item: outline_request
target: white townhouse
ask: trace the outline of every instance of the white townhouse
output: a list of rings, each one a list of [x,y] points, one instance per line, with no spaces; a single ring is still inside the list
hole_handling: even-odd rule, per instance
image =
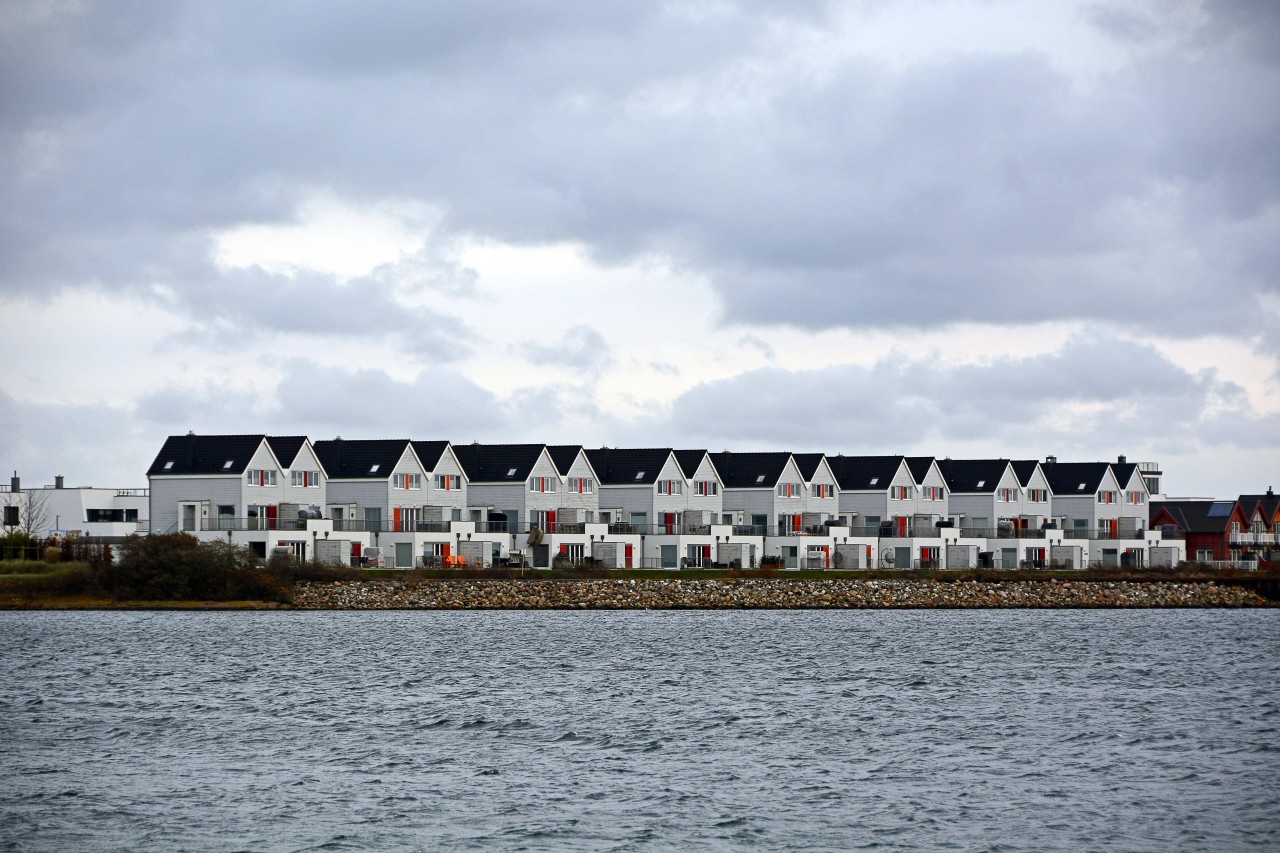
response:
[[[409,439],[339,439],[315,442],[315,450],[329,476],[329,491],[328,509],[337,529],[375,533],[412,531],[432,519],[423,511],[429,504],[429,483],[428,474],[418,457]]]
[[[949,504],[952,515],[956,516],[965,537],[997,537],[1002,530],[1008,536],[1018,528],[1022,504],[1022,490],[1015,470],[1008,459],[978,459],[968,460],[944,459],[937,462],[945,478],[950,497]]]
[[[827,459],[837,480],[839,492],[838,499],[840,518],[851,527],[870,535],[879,535],[881,531],[898,536],[906,536],[910,534],[918,506],[916,482],[904,456],[859,456],[828,455]]]
[[[1022,503],[1020,513],[1023,527],[1037,528],[1052,520],[1052,491],[1047,476],[1038,460],[1011,460],[1011,464],[1017,477],[1022,493]]]
[[[725,514],[723,504],[723,483],[706,449],[675,449],[673,451],[685,480],[686,488],[686,507],[683,521],[685,526],[690,528],[716,524],[732,526],[734,518]]]
[[[332,533],[332,525],[321,517],[327,494],[327,476],[307,438],[299,436],[233,435],[169,436],[148,471],[151,531],[157,533],[184,531],[205,539],[225,537],[228,542],[247,545],[256,555],[266,558],[269,548],[287,547],[299,558],[309,558],[321,533]]]
[[[592,465],[584,448],[579,445],[548,445],[547,450],[561,479],[562,486],[555,516],[555,521],[558,531],[566,533],[571,532],[569,525],[575,525],[580,533],[585,523],[598,523],[600,477]]]
[[[936,458],[929,456],[912,456],[905,459],[916,485],[916,505],[913,526],[931,533],[939,521],[943,521],[952,518],[947,483]]]
[[[1082,565],[1097,563],[1108,565],[1141,565],[1149,563],[1153,549],[1165,547],[1161,531],[1148,530],[1149,500],[1141,473],[1120,462],[1114,464],[1103,462],[1063,463],[1050,456],[1043,467],[1052,491],[1053,516],[1063,527],[1070,544],[1080,547]],[[1117,476],[1116,468],[1127,480],[1123,484]]]
[[[1148,489],[1148,478],[1137,463],[1127,463],[1126,456],[1120,455],[1116,463],[1110,463],[1121,493],[1121,501],[1124,506],[1124,514],[1121,519],[1139,519],[1143,522],[1138,528],[1144,527],[1150,513],[1150,493]],[[1123,520],[1120,527],[1124,529],[1129,523]]]
[[[822,524],[834,519],[838,521],[839,509],[838,483],[825,455],[821,453],[794,453],[793,457],[801,476],[806,493],[804,513],[814,524]]]
[[[503,552],[514,551],[535,567],[549,567],[557,557],[576,563],[593,556],[592,546],[608,529],[595,518],[598,510],[597,479],[580,447],[571,452],[560,445],[556,455],[561,457],[564,475],[547,446],[542,444],[475,444],[453,446],[468,479],[470,507],[483,513],[485,531],[503,534]],[[561,523],[561,517],[573,514],[574,520]]]
[[[848,544],[848,529],[825,523],[834,520],[832,512],[836,476],[821,462],[815,465],[812,480],[807,481],[794,455],[786,452],[741,453],[723,452],[711,454],[711,460],[724,482],[723,497],[724,514],[733,513],[735,540],[741,536],[764,536],[762,556],[779,556],[787,568],[829,568],[835,565],[835,544]],[[812,485],[832,486],[833,494],[827,496],[825,487],[816,499],[811,497]]]

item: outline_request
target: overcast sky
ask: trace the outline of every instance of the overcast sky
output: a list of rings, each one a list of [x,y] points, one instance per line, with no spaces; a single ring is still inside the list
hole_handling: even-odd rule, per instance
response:
[[[1223,496],[1280,487],[1280,4],[1266,0],[734,2],[131,2],[11,1],[0,5],[0,465],[32,482],[137,486],[166,435],[190,431],[280,434],[844,452],[1160,461],[1170,494]]]

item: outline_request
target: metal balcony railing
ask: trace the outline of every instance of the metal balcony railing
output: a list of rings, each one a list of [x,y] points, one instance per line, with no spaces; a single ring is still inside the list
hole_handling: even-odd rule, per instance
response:
[[[1082,539],[1102,541],[1135,540],[1142,540],[1146,534],[1145,529],[1138,528],[1133,530],[1119,530],[1114,533],[1108,530],[1082,529],[1068,529],[1064,531],[1065,539]]]

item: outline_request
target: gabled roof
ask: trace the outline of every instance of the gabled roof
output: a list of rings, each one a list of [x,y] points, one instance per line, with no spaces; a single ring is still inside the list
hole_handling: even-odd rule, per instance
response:
[[[927,475],[932,464],[935,460],[935,457],[929,456],[910,456],[905,458],[910,472],[917,485],[921,484]]]
[[[567,475],[578,455],[584,448],[580,445],[548,445],[547,449],[558,472],[563,476]]]
[[[1110,462],[1082,462],[1074,463],[1054,462],[1046,464],[1042,467],[1054,496],[1058,497],[1094,494],[1098,489],[1107,473],[1112,470]]]
[[[603,485],[619,486],[640,484],[650,485],[656,482],[661,471],[674,452],[671,448],[600,448],[586,451],[588,459]]]
[[[1239,502],[1246,516],[1251,520],[1254,513],[1260,509],[1268,524],[1275,520],[1280,512],[1280,495],[1275,494],[1273,490],[1269,489],[1267,493],[1252,495],[1240,495]]]
[[[434,471],[450,443],[443,440],[423,441],[414,439],[411,443],[425,471]]]
[[[795,460],[801,475],[805,482],[811,482],[825,457],[824,453],[800,453],[792,455]]]
[[[726,451],[711,454],[712,461],[720,475],[725,488],[774,488],[790,460],[794,457],[789,452],[753,452],[743,453]]]
[[[307,442],[307,436],[267,436],[266,439],[274,455],[283,468],[290,468],[302,448]]]
[[[380,480],[388,479],[407,448],[412,448],[409,439],[339,439],[319,441],[312,443],[316,453],[330,479],[357,479]]]
[[[839,488],[843,491],[875,491],[886,490],[906,457],[900,455],[890,456],[833,456],[827,455],[827,459],[836,477]]]
[[[1240,505],[1234,501],[1159,501],[1150,503],[1150,519],[1153,523],[1161,512],[1167,513],[1177,526],[1187,533],[1222,533],[1228,530],[1230,522],[1236,517]]]
[[[673,451],[676,456],[678,464],[686,478],[694,477],[704,458],[710,456],[706,449],[677,449]]]
[[[1006,459],[978,459],[972,460],[940,459],[938,465],[950,492],[964,494],[993,494],[1010,465],[1010,461]]]
[[[184,436],[169,436],[148,471],[148,476],[181,475],[208,475],[213,474],[240,475],[244,473],[251,459],[266,438],[264,434],[244,435],[196,435],[192,433]]]
[[[1030,483],[1037,469],[1041,464],[1038,460],[1034,459],[1028,460],[1010,460],[1010,463],[1014,470],[1020,486],[1027,487]],[[1048,482],[1047,474],[1044,479]]]
[[[453,450],[471,483],[502,483],[523,482],[527,480],[546,446],[542,444],[484,444],[475,443],[467,445],[454,445]]]
[[[1122,462],[1110,463],[1114,476],[1122,489],[1130,482],[1138,467],[1136,463]]]

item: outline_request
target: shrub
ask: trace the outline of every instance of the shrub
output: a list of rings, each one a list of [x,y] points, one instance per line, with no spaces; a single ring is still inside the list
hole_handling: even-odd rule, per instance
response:
[[[248,548],[220,541],[202,542],[187,533],[130,536],[120,548],[120,561],[103,573],[103,585],[114,597],[153,600],[196,599],[213,600],[253,599],[287,601],[290,597],[287,581],[260,570],[256,558]]]

